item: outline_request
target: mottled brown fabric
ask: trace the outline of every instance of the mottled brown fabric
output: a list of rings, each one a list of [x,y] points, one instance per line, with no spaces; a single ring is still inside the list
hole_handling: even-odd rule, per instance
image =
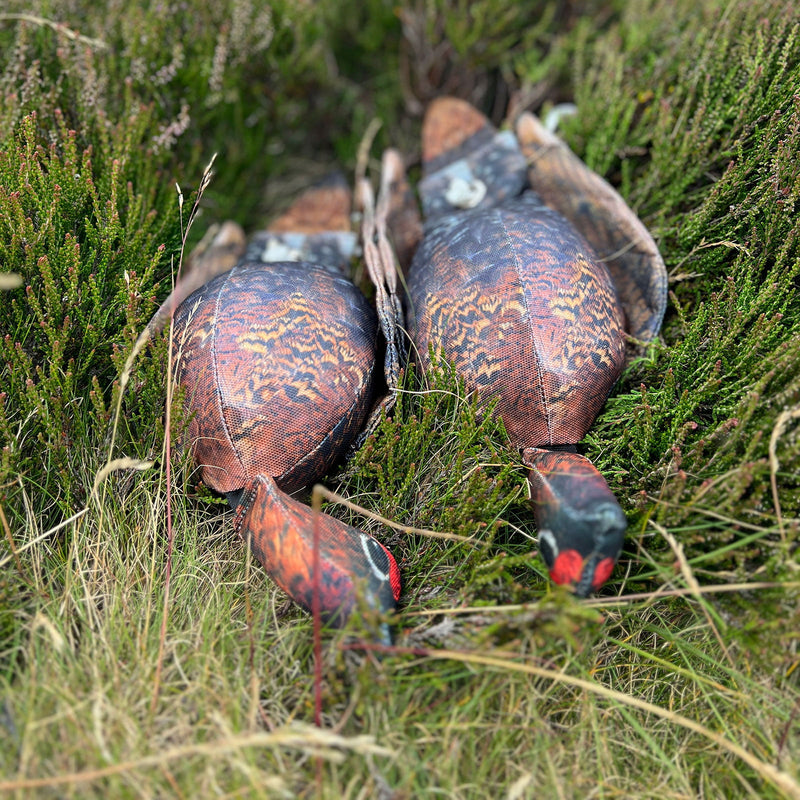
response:
[[[222,493],[239,490],[260,472],[275,479],[288,492],[319,479],[344,452],[365,421],[372,397],[377,327],[375,315],[360,292],[350,282],[301,261],[270,264],[242,264],[203,287],[182,304],[175,316],[175,346],[176,377],[185,392],[187,411],[191,415],[188,435],[205,484]]]
[[[409,279],[410,329],[422,359],[427,360],[429,345],[442,350],[471,389],[476,389],[484,402],[498,398],[498,411],[515,446],[522,448],[577,443],[589,429],[622,370],[625,356],[624,318],[607,270],[562,216],[543,205],[534,193],[528,192],[488,210],[479,209],[444,217],[429,227],[413,262]]]

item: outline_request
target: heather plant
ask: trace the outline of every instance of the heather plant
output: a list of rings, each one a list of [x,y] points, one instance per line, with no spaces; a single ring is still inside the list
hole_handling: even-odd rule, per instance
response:
[[[108,422],[108,387],[121,365],[120,355],[137,335],[137,328],[155,306],[156,274],[166,247],[158,238],[172,236],[162,225],[175,223],[172,217],[162,221],[126,179],[123,165],[131,159],[130,145],[115,151],[109,175],[95,176],[90,149],[79,152],[75,136],[56,109],[57,139],[47,148],[38,141],[36,112],[23,118],[19,133],[0,156],[0,259],[4,266],[22,275],[26,285],[4,297],[2,355],[4,364],[2,429],[5,440],[3,474],[27,474],[37,483],[39,490],[66,509],[85,500],[81,462],[74,457],[73,448],[80,447]]]

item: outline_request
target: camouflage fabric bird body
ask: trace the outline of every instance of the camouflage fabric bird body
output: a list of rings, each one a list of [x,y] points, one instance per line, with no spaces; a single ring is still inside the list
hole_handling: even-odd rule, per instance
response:
[[[542,553],[554,582],[571,585],[582,596],[598,588],[609,577],[620,552],[627,521],[601,474],[574,448],[590,428],[625,366],[627,333],[636,335],[640,343],[652,339],[661,324],[666,298],[666,273],[652,238],[611,187],[594,174],[528,114],[518,122],[516,139],[510,131],[498,133],[483,115],[464,102],[447,97],[431,104],[423,128],[423,178],[419,186],[425,221],[408,274],[408,327],[419,358],[427,366],[431,349],[442,353],[485,404],[494,401],[511,440],[527,466]]]
[[[325,621],[343,625],[360,596],[379,613],[394,609],[400,592],[399,570],[391,554],[371,537],[324,514],[318,514],[286,494],[316,483],[345,453],[364,426],[375,399],[379,319],[360,291],[344,275],[356,240],[349,230],[349,191],[341,181],[310,189],[270,230],[255,236],[245,250],[243,233],[227,231],[200,257],[195,269],[207,274],[234,265],[207,282],[182,302],[174,317],[174,356],[176,379],[182,390],[189,420],[187,437],[204,484],[227,497],[236,510],[235,527],[274,580],[300,605],[311,611],[315,595]],[[238,241],[231,256],[230,237]]]

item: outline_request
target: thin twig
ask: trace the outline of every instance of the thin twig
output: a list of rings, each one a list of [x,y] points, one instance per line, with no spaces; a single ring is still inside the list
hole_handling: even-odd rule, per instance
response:
[[[115,472],[130,469],[140,471],[144,471],[149,470],[155,462],[124,457],[115,459],[109,460],[95,475],[93,486],[93,492],[97,492],[99,485],[110,475]]]
[[[707,508],[692,504],[690,506],[693,511],[740,528],[761,533],[769,533],[769,528],[740,520],[738,520]],[[687,505],[667,500],[649,494],[646,496],[649,501],[672,508],[687,508]]]
[[[212,759],[248,748],[290,748],[313,753],[332,761],[339,762],[343,760],[342,751],[350,751],[365,755],[393,756],[393,752],[375,743],[373,737],[365,735],[347,737],[305,726],[293,724],[273,732],[246,734],[210,742],[179,746],[152,755],[108,765],[102,768],[46,777],[22,778],[0,781],[0,792],[90,783],[116,775],[140,770],[149,767],[158,767],[174,761],[181,761],[196,756]]]
[[[320,537],[319,524],[321,512],[322,487],[316,484],[312,493],[312,509],[313,513],[312,532],[312,609],[313,631],[314,669],[314,720],[317,727],[322,728],[322,671],[321,622],[320,551]]]
[[[171,498],[171,411],[173,395],[172,369],[173,370],[172,356],[174,337],[174,324],[171,316],[169,331],[167,381],[165,421],[165,462],[167,547],[164,584],[164,599],[162,609],[162,617],[159,638],[159,644],[151,703],[151,713],[155,713],[158,703],[163,661],[163,657],[166,635],[172,572],[173,538]]]
[[[787,424],[791,419],[800,418],[800,406],[791,410],[785,410],[778,417],[772,431],[769,444],[770,480],[775,511],[782,543],[786,545],[786,540],[777,484],[777,474],[779,467],[777,456],[777,443]]]
[[[753,591],[771,589],[800,589],[800,581],[795,582],[756,582],[700,586],[697,590],[688,588],[660,589],[650,592],[634,593],[612,597],[595,597],[579,601],[582,607],[617,607],[624,606],[640,601],[651,601],[663,598],[678,597],[700,594],[709,594]],[[510,613],[530,610],[536,607],[536,603],[486,606],[468,606],[432,609],[424,609],[405,612],[416,616],[454,615],[478,613]]]
[[[367,169],[369,158],[369,154],[374,140],[383,122],[378,118],[373,118],[370,122],[365,131],[358,146],[357,153],[355,173],[355,182],[356,206],[360,212],[362,209],[362,201],[359,194],[362,183],[366,176]]]
[[[5,21],[19,21],[26,22],[43,27],[48,27],[67,38],[100,50],[108,49],[108,45],[103,40],[88,37],[72,29],[61,23],[41,17],[30,14],[22,13],[5,13],[0,15],[0,22]]]
[[[171,413],[174,389],[173,372],[174,316],[177,301],[173,300],[170,310],[170,315],[165,422],[165,466],[167,547],[164,586],[164,597],[159,638],[159,645],[151,704],[151,712],[155,713],[158,704],[168,619],[174,539],[171,502]],[[180,187],[176,182],[182,235],[175,286],[179,284],[184,261],[186,243],[193,223],[198,213],[200,200],[211,179],[211,171],[216,155],[215,153],[204,171],[197,193],[184,230],[183,229],[183,208],[184,198]]]
[[[39,542],[50,537],[59,530],[69,525],[82,517],[88,512],[89,508],[84,508],[65,520],[56,525],[33,539],[18,547],[15,552],[17,554],[24,552]],[[15,557],[13,552],[12,555],[0,560],[0,569]]]
[[[777,762],[779,764],[781,763],[782,755],[792,727],[796,718],[800,712],[800,698],[795,703],[778,741]]]
[[[0,504],[0,521],[9,544],[11,552],[11,556],[15,562],[17,570],[22,576],[24,574],[12,533],[2,506]],[[9,559],[4,559],[0,564],[5,563]]]
[[[476,547],[489,547],[488,543],[472,537],[467,537],[455,534],[435,531],[404,525],[390,520],[353,503],[342,496],[328,489],[320,484],[316,484],[313,489],[313,493],[317,492],[330,501],[335,502],[367,518],[404,533],[419,535],[426,537],[459,542],[472,545]]]

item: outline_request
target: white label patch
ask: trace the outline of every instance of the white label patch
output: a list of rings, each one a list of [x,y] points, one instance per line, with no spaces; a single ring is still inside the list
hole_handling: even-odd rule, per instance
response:
[[[476,207],[484,198],[487,192],[487,188],[485,183],[479,179],[475,178],[468,180],[460,176],[456,176],[451,179],[445,195],[447,202],[454,207],[467,209]]]
[[[302,255],[301,251],[279,241],[271,238],[262,253],[261,258],[263,262],[269,263],[285,261],[302,261]]]

